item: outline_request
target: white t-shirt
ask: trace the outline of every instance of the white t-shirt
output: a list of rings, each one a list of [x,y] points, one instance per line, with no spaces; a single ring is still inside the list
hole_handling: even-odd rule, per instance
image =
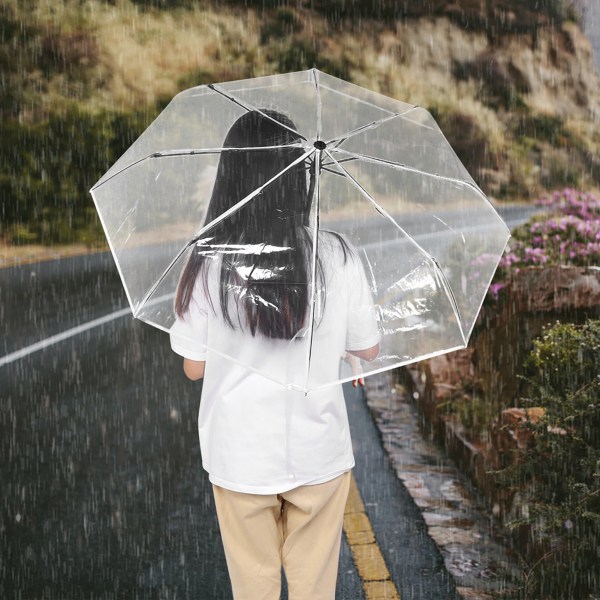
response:
[[[259,494],[281,493],[298,486],[325,482],[352,468],[354,464],[347,414],[341,384],[323,386],[339,379],[340,363],[347,350],[361,350],[373,347],[380,339],[372,298],[361,262],[355,251],[343,252],[341,242],[330,233],[322,232],[319,237],[319,252],[325,283],[326,299],[317,303],[311,344],[308,328],[293,340],[272,340],[258,334],[254,337],[237,325],[237,312],[230,311],[237,328],[228,327],[222,316],[218,292],[220,263],[210,264],[206,287],[202,275],[198,278],[185,319],[177,319],[170,332],[172,349],[183,357],[199,361],[206,360],[206,366],[198,422],[202,461],[212,483],[234,491]],[[307,372],[310,345],[310,366]]]

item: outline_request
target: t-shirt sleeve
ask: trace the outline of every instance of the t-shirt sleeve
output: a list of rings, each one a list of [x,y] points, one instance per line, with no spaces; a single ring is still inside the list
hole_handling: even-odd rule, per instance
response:
[[[174,352],[188,359],[198,361],[206,361],[207,353],[208,323],[208,317],[207,310],[201,307],[193,296],[189,307],[183,318],[177,316],[175,322],[170,330],[170,337],[171,347]]]
[[[377,318],[377,312],[365,273],[359,257],[355,255],[348,257],[347,263],[348,301],[348,317],[346,341],[346,350],[362,350],[370,348],[377,344],[381,339]]]

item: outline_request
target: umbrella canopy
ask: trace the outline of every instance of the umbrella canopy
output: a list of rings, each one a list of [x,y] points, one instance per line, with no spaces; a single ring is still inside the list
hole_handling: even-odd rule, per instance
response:
[[[220,277],[220,286],[239,300],[251,298],[256,310],[283,310],[273,298],[300,298],[308,307],[298,322],[288,321],[290,330],[280,335],[269,353],[239,353],[219,346],[208,349],[282,384],[305,391],[406,364],[466,346],[489,285],[510,235],[507,227],[461,163],[430,114],[422,108],[395,100],[315,70],[196,87],[178,94],[151,125],[93,187],[91,191],[135,317],[168,332],[176,321],[174,301],[182,274],[195,254],[229,268],[230,275]],[[329,294],[321,263],[328,260],[329,239],[337,239],[350,260],[357,261],[370,289],[381,340],[378,357],[368,362],[351,355],[334,357],[340,367],[326,373],[313,364],[323,358],[312,350],[328,336],[320,321]],[[280,227],[303,229],[306,281],[286,279],[286,261],[296,249],[253,236],[252,222],[261,224],[276,213]],[[282,133],[260,141],[227,139],[233,125],[247,114],[258,114]],[[211,201],[226,174],[229,187],[220,193],[228,201],[218,211]],[[304,191],[282,199],[274,191],[291,185]],[[225,172],[227,164],[245,164],[244,182],[233,172]],[[222,299],[211,297],[207,283],[208,304],[219,304]],[[257,293],[272,284],[279,292]],[[241,325],[239,334],[261,336],[260,331],[245,332]]]

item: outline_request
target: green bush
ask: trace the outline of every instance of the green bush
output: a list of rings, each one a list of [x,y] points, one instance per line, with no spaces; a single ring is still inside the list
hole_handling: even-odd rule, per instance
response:
[[[318,68],[324,72],[336,77],[348,80],[352,80],[349,73],[349,65],[343,60],[338,61],[325,56],[308,41],[298,38],[294,38],[280,46],[274,45],[269,50],[269,56],[273,59],[277,66],[277,71],[283,73],[288,72],[305,70],[313,67]]]
[[[107,112],[96,115],[71,110],[62,115],[52,116],[47,122],[31,125],[11,121],[0,123],[0,214],[3,229],[0,233],[12,243],[69,243],[78,241],[93,243],[103,237],[89,192],[90,188],[143,131],[152,116],[144,112],[128,113]]]
[[[533,437],[530,447],[521,453],[516,464],[499,473],[499,482],[510,485],[523,501],[520,517],[507,525],[526,539],[526,545],[521,550],[526,566],[524,598],[578,600],[600,590],[600,320],[591,320],[581,326],[560,323],[546,330],[541,339],[537,340],[526,364],[530,393],[524,404],[544,407],[545,416],[537,423],[527,423]]]
[[[564,392],[574,393],[595,381],[600,371],[600,321],[588,321],[583,327],[579,328],[569,323],[558,323],[543,334],[542,338],[536,341],[532,352],[526,363],[526,367],[533,375],[535,381],[539,383],[539,393],[550,391],[549,399]],[[559,411],[566,409],[571,410],[562,400],[554,410]]]

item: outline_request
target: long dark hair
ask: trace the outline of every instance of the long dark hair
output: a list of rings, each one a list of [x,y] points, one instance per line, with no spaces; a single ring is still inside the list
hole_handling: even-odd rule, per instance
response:
[[[292,339],[304,325],[308,311],[312,240],[308,228],[312,199],[312,185],[308,186],[307,170],[316,168],[315,161],[301,161],[278,177],[249,202],[207,230],[196,244],[182,273],[175,300],[175,312],[182,318],[188,310],[198,275],[202,273],[207,293],[207,261],[221,255],[219,302],[224,319],[231,328],[237,327],[231,312],[233,297],[237,311],[237,320],[240,327],[245,322],[254,337],[257,332],[269,338]],[[238,119],[230,129],[223,144],[224,148],[253,148],[266,146],[265,150],[228,150],[221,153],[216,179],[206,216],[205,225],[211,223],[226,211],[270,180],[304,154],[295,125],[287,116],[272,110],[249,111]],[[317,261],[318,277],[323,278],[321,263]],[[345,258],[347,247],[342,240]]]

